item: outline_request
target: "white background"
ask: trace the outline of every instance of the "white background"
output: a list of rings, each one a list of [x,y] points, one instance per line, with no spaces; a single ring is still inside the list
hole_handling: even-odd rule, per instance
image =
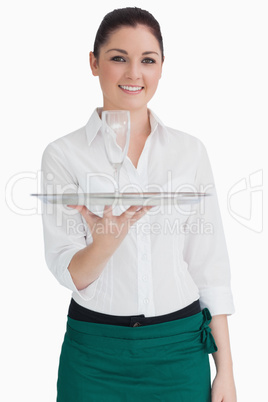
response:
[[[24,210],[39,207],[35,200],[30,199],[29,194],[38,191],[38,174],[43,150],[49,142],[86,124],[94,108],[102,103],[98,80],[91,75],[88,62],[88,53],[92,49],[96,31],[104,15],[115,8],[127,6],[140,6],[151,11],[161,24],[166,58],[162,77],[158,91],[150,106],[166,124],[199,137],[204,143],[208,151],[215,177],[232,268],[232,284],[237,312],[229,318],[238,400],[244,402],[265,400],[267,393],[267,314],[266,279],[267,262],[264,239],[267,234],[267,225],[260,226],[267,211],[262,211],[261,195],[265,206],[265,185],[261,181],[262,172],[265,182],[267,167],[266,146],[268,101],[267,59],[268,15],[265,1],[256,0],[194,1],[131,1],[47,0],[2,1],[0,13],[1,47],[1,179],[7,188],[6,202],[2,196],[1,243],[1,361],[2,370],[1,401],[49,402],[55,400],[58,359],[65,328],[70,292],[59,285],[47,268],[44,259],[42,229],[40,212]],[[232,197],[232,215],[228,207],[228,195],[231,188],[242,180],[248,185],[249,175],[258,172],[253,178],[255,194],[249,188]]]

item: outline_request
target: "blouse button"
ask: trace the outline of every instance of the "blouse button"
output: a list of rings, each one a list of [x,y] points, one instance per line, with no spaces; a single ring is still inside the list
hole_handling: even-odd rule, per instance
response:
[[[147,298],[144,299],[144,304],[148,304],[149,303],[149,299]]]
[[[146,282],[148,278],[147,275],[143,275],[142,279],[143,279],[144,282]]]

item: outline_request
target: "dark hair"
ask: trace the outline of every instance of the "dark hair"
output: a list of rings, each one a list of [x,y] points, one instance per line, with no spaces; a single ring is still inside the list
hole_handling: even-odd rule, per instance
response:
[[[135,27],[139,24],[147,26],[158,41],[161,50],[162,56],[163,61],[164,57],[163,41],[159,24],[152,14],[145,10],[135,7],[128,7],[120,9],[116,9],[106,15],[103,19],[97,31],[95,40],[94,44],[94,48],[93,52],[96,58],[98,59],[101,46],[105,44],[109,39],[110,34],[122,27],[127,26]]]

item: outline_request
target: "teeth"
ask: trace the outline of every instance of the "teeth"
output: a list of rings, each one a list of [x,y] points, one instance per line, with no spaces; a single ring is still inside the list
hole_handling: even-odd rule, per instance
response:
[[[137,87],[127,86],[119,85],[120,88],[130,91],[134,91],[133,92],[141,90],[143,87]]]

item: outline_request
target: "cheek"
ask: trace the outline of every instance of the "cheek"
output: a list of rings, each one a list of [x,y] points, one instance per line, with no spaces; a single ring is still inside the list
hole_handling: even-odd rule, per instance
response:
[[[110,65],[112,64],[105,66],[103,70],[104,74],[107,78],[107,79],[115,81],[119,79],[119,78],[122,74],[122,67],[121,69],[119,65]]]
[[[117,79],[117,75],[115,69],[112,68],[108,66],[103,66],[101,72],[101,73],[99,76],[100,82],[102,87],[108,87],[112,85],[114,85],[114,83]]]
[[[157,87],[159,81],[161,77],[161,72],[158,70],[154,71],[151,71],[150,74],[147,75],[147,82],[151,85],[149,86],[156,87]]]

